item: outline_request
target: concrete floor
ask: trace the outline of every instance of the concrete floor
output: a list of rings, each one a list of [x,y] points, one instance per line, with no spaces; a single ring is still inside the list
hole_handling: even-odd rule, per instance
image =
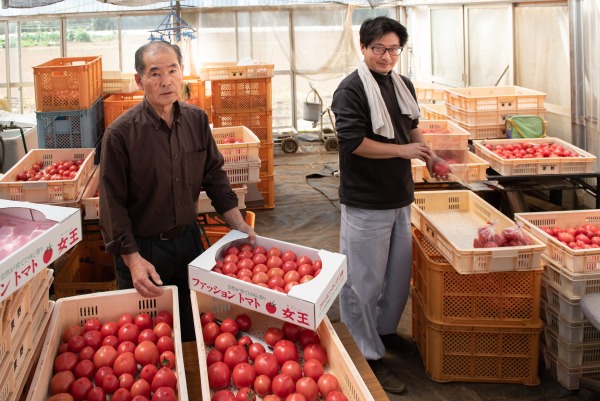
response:
[[[328,166],[337,164],[337,153],[327,153],[319,142],[303,142],[296,154],[284,154],[276,144],[274,154],[275,176],[275,208],[268,210],[255,210],[256,216],[255,228],[258,234],[311,247],[334,251],[338,251],[339,221],[339,203],[336,199],[336,177],[326,177],[319,179],[306,179],[307,175],[326,171]],[[420,355],[400,358],[388,352],[385,358],[392,362],[393,370],[407,383],[407,391],[402,395],[388,394],[390,401],[477,401],[526,400],[530,401],[563,400],[571,401],[600,399],[597,395],[586,390],[578,390],[570,391],[562,387],[546,370],[542,360],[539,364],[540,385],[480,383],[439,383],[432,380],[427,376]],[[407,337],[411,337],[412,316],[410,299],[398,328],[398,333]],[[336,302],[328,313],[329,318],[333,321],[339,320],[339,309]]]

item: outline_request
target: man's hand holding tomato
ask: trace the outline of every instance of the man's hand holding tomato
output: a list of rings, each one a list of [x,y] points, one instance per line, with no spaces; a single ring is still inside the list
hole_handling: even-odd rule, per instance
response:
[[[161,279],[154,266],[140,255],[138,252],[121,256],[130,270],[134,287],[141,296],[149,298],[157,297],[163,294],[164,290],[156,285],[163,285]]]

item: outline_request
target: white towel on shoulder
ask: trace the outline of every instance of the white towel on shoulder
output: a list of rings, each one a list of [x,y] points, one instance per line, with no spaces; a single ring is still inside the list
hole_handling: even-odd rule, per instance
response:
[[[365,62],[361,61],[358,67],[358,74],[364,86],[370,110],[372,125],[374,133],[390,139],[394,139],[394,130],[389,113],[381,94],[379,86]],[[412,119],[418,118],[420,114],[418,106],[415,100],[409,90],[400,77],[395,71],[391,71],[393,81],[397,100],[402,114],[407,115]]]

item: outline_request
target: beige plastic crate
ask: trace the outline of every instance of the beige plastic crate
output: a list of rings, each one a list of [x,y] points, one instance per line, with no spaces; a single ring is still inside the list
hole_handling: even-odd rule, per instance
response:
[[[212,133],[219,149],[225,160],[225,163],[239,163],[260,161],[259,154],[260,140],[250,129],[244,126],[237,126],[235,127],[227,127],[213,128]],[[227,137],[230,137],[238,140],[242,140],[242,143],[237,143],[225,144],[221,142]]]
[[[458,164],[450,164],[451,169],[451,173],[449,177],[449,181],[455,181],[470,182],[483,181],[487,180],[487,174],[486,172],[489,167],[489,163],[472,152],[467,152],[467,159],[466,163]],[[433,179],[426,168],[424,174],[424,178],[427,182]]]
[[[516,224],[491,205],[472,192],[465,190],[454,190],[452,191],[419,191],[415,193],[415,200],[412,206],[412,223],[435,245],[454,268],[461,273],[482,273],[504,271],[541,270],[540,259],[546,245],[531,235],[533,245],[509,247],[487,248],[473,248],[473,240],[477,235],[477,229],[485,225],[490,221],[495,221],[498,232]]]
[[[446,111],[446,103],[436,103],[434,104],[421,104],[419,105],[421,112],[421,117],[425,120],[446,120],[448,119]]]
[[[491,139],[496,139],[501,138],[506,139],[505,128],[505,124],[481,125],[473,125],[465,124],[455,119],[448,117],[448,119],[456,123],[461,127],[470,133],[470,139],[474,140]]]
[[[544,276],[542,290],[545,294],[545,299],[547,303],[558,309],[559,313],[567,319],[571,321],[583,320],[585,317],[580,307],[580,298],[570,298],[568,297],[560,291],[560,286],[555,283],[550,281],[546,275],[548,271],[546,264],[544,271]]]
[[[562,211],[548,212],[526,213],[515,213],[515,220],[522,223],[525,229],[544,243],[546,244],[546,248],[545,255],[556,265],[572,273],[600,273],[600,249],[584,249],[576,250],[561,242],[556,238],[546,233],[543,228],[557,227],[566,228],[573,227],[590,223],[595,225],[600,224],[600,209],[592,210]]]
[[[48,275],[42,287],[38,291],[37,299],[32,302],[31,309],[32,330],[34,338],[34,342],[40,342],[42,339],[42,335],[46,325],[50,317],[54,303],[49,297],[49,289],[54,280],[53,275]]]
[[[517,111],[521,114],[532,109],[536,109],[543,108],[546,95],[547,94],[522,87],[514,86],[507,86],[503,87],[482,87],[454,88],[445,90],[445,100],[447,104],[461,108],[470,111],[498,111],[502,110],[513,111]]]
[[[41,353],[27,398],[28,401],[45,401],[48,397],[50,380],[52,376],[52,363],[60,345],[62,332],[67,327],[74,324],[81,325],[88,319],[95,317],[103,321],[115,321],[124,313],[135,315],[142,312],[149,313],[152,318],[161,310],[169,311],[173,316],[173,337],[176,359],[175,372],[178,380],[176,392],[180,401],[184,401],[188,399],[183,357],[177,288],[173,286],[163,286],[164,294],[156,298],[145,298],[139,295],[135,289],[104,292],[100,293],[63,298],[56,301]]]
[[[419,120],[419,127],[429,147],[434,150],[463,150],[468,149],[468,142],[470,135],[467,131],[451,121],[443,120]]]
[[[575,390],[579,388],[580,379],[583,377],[595,380],[600,380],[600,363],[588,366],[580,366],[570,367],[558,358],[558,352],[550,349],[546,347],[541,350],[540,354],[543,358],[545,366],[552,376],[565,388],[569,390]]]
[[[18,341],[18,337],[23,327],[27,325],[31,318],[30,314],[31,310],[31,288],[29,283],[27,283],[13,294],[11,298],[4,301],[5,306],[1,324],[3,328],[2,333],[2,338],[0,338],[0,357],[9,353],[13,350],[15,345]]]
[[[32,149],[0,179],[0,199],[41,203],[53,203],[69,201],[74,201],[78,199],[93,171],[94,167],[93,160],[96,149],[90,148],[68,148],[63,149]],[[70,180],[44,181],[17,181],[16,177],[20,173],[30,168],[36,161],[43,161],[44,167],[63,160],[78,160],[79,158],[84,160],[75,178]]]
[[[211,203],[211,201],[205,191],[201,191],[199,198],[196,204],[196,209],[197,213],[208,213],[215,212],[215,210]],[[238,198],[238,209],[245,209],[245,196],[248,191],[246,184],[238,184],[232,188]]]
[[[272,326],[281,327],[282,321],[237,305],[194,291],[190,291],[196,335],[199,368],[201,373],[200,380],[203,400],[209,400],[212,396],[208,381],[206,359],[206,355],[209,349],[204,343],[200,321],[200,313],[209,311],[214,313],[217,319],[233,318],[242,312],[248,314],[252,320],[252,327],[249,333],[254,342],[261,342],[266,346],[263,341],[264,335],[267,328]],[[328,358],[328,363],[325,367],[327,372],[335,374],[339,381],[341,390],[350,401],[370,401],[374,399],[353,363],[326,315],[322,322],[316,330],[319,335],[321,344],[327,352]]]
[[[559,289],[562,294],[569,298],[578,300],[584,295],[590,293],[600,293],[600,272],[573,273],[556,265],[551,261],[547,260],[546,261],[543,254],[542,258],[549,281]]]
[[[457,120],[467,125],[475,126],[486,125],[492,125],[505,124],[505,120],[506,116],[517,114],[525,114],[539,116],[544,118],[546,110],[545,108],[535,108],[529,109],[520,113],[510,110],[500,109],[502,110],[488,111],[470,111],[454,106],[450,104],[446,104],[446,115],[451,119]]]
[[[19,334],[18,340],[13,345],[8,361],[13,370],[15,381],[15,389],[19,389],[22,387],[23,381],[27,379],[25,373],[32,359],[34,351],[33,335],[31,318],[30,316],[26,326],[24,326]]]
[[[589,173],[593,172],[594,170],[597,157],[583,150],[560,139],[551,137],[544,138],[514,139],[501,139],[481,141],[474,142],[475,151],[477,155],[490,163],[490,166],[500,174],[506,176],[546,174],[566,174]],[[521,143],[526,142],[535,146],[544,143],[555,144],[559,144],[566,150],[577,153],[579,157],[552,157],[521,159],[505,159],[485,147],[487,143],[493,148],[497,145],[506,145],[512,143]]]
[[[104,94],[121,93],[130,93],[139,90],[135,81],[134,73],[124,73],[120,71],[102,71],[102,86]]]
[[[416,92],[418,102],[427,101],[435,101],[444,100],[444,90],[448,87],[437,84],[426,82],[412,81]]]
[[[424,176],[427,172],[426,164],[422,161],[417,159],[411,159],[411,167],[413,179],[413,182],[417,183],[418,182],[423,182],[424,180]]]
[[[219,62],[217,63],[203,63],[203,65],[200,69],[200,79],[204,81],[229,80],[234,79],[263,78],[268,78],[274,75],[274,64],[256,64],[244,66],[239,66],[234,62]]]
[[[560,337],[571,343],[590,343],[600,341],[600,331],[594,327],[588,319],[568,319],[565,315],[561,314],[558,308],[550,304],[549,302],[542,300],[541,303],[541,307],[543,320],[547,326],[551,327],[554,331],[558,332]]]
[[[95,220],[99,218],[99,196],[95,196],[98,189],[99,181],[99,174],[100,168],[98,165],[94,170],[82,195],[81,200],[81,204],[84,210],[83,219],[86,220]]]
[[[13,370],[9,363],[4,363],[4,359],[2,359],[2,363],[0,363],[0,401],[5,401],[12,400],[14,397],[16,400],[15,387],[15,382]],[[8,355],[6,358],[8,359]]]
[[[223,169],[226,172],[231,185],[235,184],[254,183],[260,181],[259,175],[260,171],[260,161],[253,161],[255,162],[237,163],[228,163],[224,164]]]

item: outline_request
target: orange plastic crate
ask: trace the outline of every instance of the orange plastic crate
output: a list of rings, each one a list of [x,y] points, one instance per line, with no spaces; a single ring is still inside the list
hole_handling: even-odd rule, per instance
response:
[[[102,74],[102,60],[101,56],[58,58],[48,61],[33,68],[36,105],[36,111],[41,112],[53,111],[76,110],[91,108],[95,101],[102,96],[103,85]]]
[[[436,323],[451,324],[495,325],[508,324],[540,324],[540,303],[542,270],[518,272],[504,272],[481,274],[460,274],[454,269],[429,240],[417,229],[413,229],[413,288],[423,302],[423,307],[430,319]]]
[[[264,204],[261,208],[267,209],[271,209],[275,207],[275,194],[274,175],[260,175],[260,182],[256,183],[257,188],[264,200]]]
[[[213,118],[214,127],[246,126],[257,136],[262,143],[273,143],[272,124],[272,112],[271,110],[263,112],[241,112],[219,113],[216,112],[212,114]]]
[[[532,109],[536,109],[543,108],[546,95],[547,94],[522,87],[514,86],[505,86],[503,87],[479,87],[457,88],[445,89],[445,99],[447,104],[469,111],[513,111],[517,114],[526,114]]]
[[[260,172],[259,170],[260,175],[274,175],[274,143],[261,143],[259,149],[259,154],[261,162]]]
[[[212,109],[214,113],[251,111],[260,112],[270,111],[272,108],[271,78],[263,78],[261,79],[227,80],[223,81],[211,81],[212,97]]]
[[[126,111],[142,101],[145,93],[141,91],[131,93],[124,93],[109,95],[104,101],[104,125],[106,129],[109,125]]]
[[[195,105],[204,110],[211,104],[206,102],[206,87],[205,82],[196,76],[184,76],[183,81],[184,86],[181,97],[183,101]]]
[[[227,224],[226,221],[218,216],[212,216],[208,214],[201,214],[198,218],[200,228],[203,232],[202,239],[204,249],[207,249],[232,230]],[[250,227],[254,228],[255,222],[255,213],[246,210],[245,215],[245,221]]]

